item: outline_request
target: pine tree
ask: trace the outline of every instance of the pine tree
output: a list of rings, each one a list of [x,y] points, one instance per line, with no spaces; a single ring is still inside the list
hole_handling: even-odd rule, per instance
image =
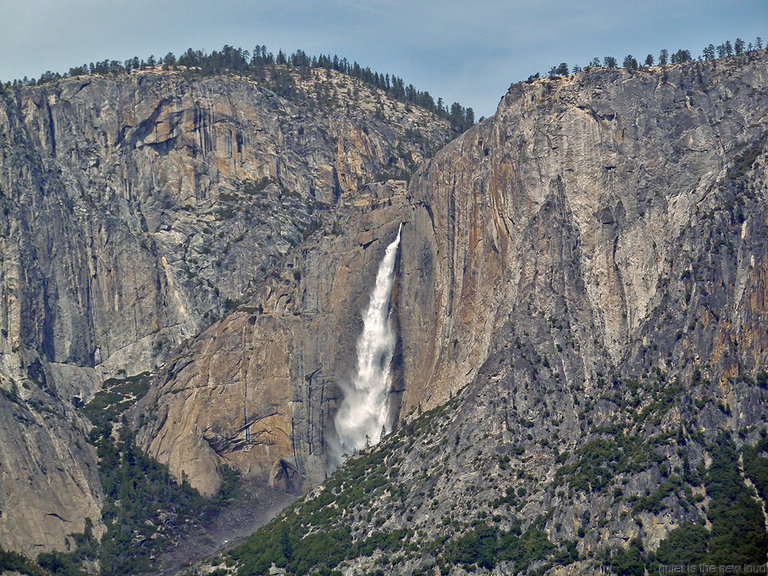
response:
[[[725,44],[719,44],[716,49],[718,58],[722,58],[726,56],[727,55],[726,50]]]
[[[460,130],[464,123],[464,113],[460,104],[456,102],[454,102],[451,107],[450,116],[449,118],[451,125]]]
[[[690,62],[692,61],[692,57],[690,51],[686,50],[680,49],[672,55],[671,60],[671,64]]]
[[[466,111],[466,119],[465,121],[467,129],[475,124],[474,112],[472,108],[467,106]]]

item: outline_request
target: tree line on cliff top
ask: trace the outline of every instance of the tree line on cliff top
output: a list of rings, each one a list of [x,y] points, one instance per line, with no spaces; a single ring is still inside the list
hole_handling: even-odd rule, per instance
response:
[[[745,43],[741,38],[737,38],[733,44],[728,40],[717,46],[710,43],[702,50],[702,54],[698,57],[698,61],[708,61],[763,49],[763,43],[762,38],[758,36],[754,42]],[[648,54],[644,60],[639,61],[630,54],[623,59],[623,67],[628,70],[635,70],[639,68],[653,66],[657,63],[661,66],[695,61],[690,51],[686,49],[680,49],[670,55],[668,49],[662,49],[656,62],[653,54]],[[577,73],[583,70],[578,64],[569,69],[568,63],[562,62],[549,69],[548,76],[560,76],[569,74],[569,70],[573,73]],[[602,60],[598,57],[593,58],[586,67],[591,68],[601,67],[614,68],[618,67],[618,60],[612,56],[605,56]],[[539,76],[537,74],[529,78],[530,80]]]
[[[229,72],[263,79],[267,70],[271,70],[273,83],[281,96],[291,97],[293,89],[292,78],[287,74],[280,75],[280,71],[293,70],[303,74],[313,69],[335,70],[383,91],[396,100],[422,107],[448,121],[456,132],[462,132],[475,123],[474,110],[455,102],[449,106],[439,97],[436,101],[429,92],[419,90],[396,75],[382,74],[336,55],[309,56],[302,49],[288,55],[281,50],[275,55],[263,45],[258,45],[251,51],[226,45],[220,50],[215,50],[210,53],[191,49],[178,56],[170,52],[160,59],[151,54],[146,60],[133,57],[122,62],[115,60],[104,60],[70,68],[65,74],[47,71],[38,79],[25,78],[4,84],[6,88],[44,84],[57,81],[63,78],[90,75],[116,75],[138,70],[161,68],[167,70],[187,69],[209,74]],[[3,86],[0,82],[0,92]]]

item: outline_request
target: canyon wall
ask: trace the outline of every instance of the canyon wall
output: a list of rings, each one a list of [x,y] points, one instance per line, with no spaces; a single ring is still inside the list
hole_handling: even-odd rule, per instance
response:
[[[452,136],[447,123],[336,73],[296,75],[292,95],[278,95],[269,85],[246,78],[160,71],[74,79],[3,93],[0,109],[0,298],[0,404],[8,430],[0,439],[0,532],[5,546],[30,552],[64,546],[67,534],[82,530],[86,516],[97,522],[101,496],[95,457],[80,410],[108,378],[154,371],[152,388],[128,415],[143,449],[207,495],[219,488],[225,464],[297,495],[322,482],[334,464],[328,458],[341,382],[351,377],[361,317],[384,250],[404,224],[392,298],[392,318],[397,334],[390,405],[394,427],[403,428],[417,415],[461,395],[454,446],[501,451],[523,448],[538,455],[526,470],[537,479],[529,515],[546,512],[555,453],[577,452],[595,427],[610,425],[625,383],[663,373],[699,411],[671,410],[653,424],[668,432],[686,418],[705,431],[753,429],[761,422],[765,394],[750,384],[766,366],[766,146],[768,87],[765,55],[751,53],[738,58],[639,70],[603,69],[515,84],[501,100],[497,113],[444,146],[428,164],[420,163]],[[468,487],[483,470],[469,467],[439,490]],[[637,491],[652,487],[653,469],[632,484]],[[666,533],[670,518],[654,521],[656,542]],[[570,503],[559,512],[557,523],[567,524]],[[629,538],[631,526],[622,520],[614,527]],[[33,492],[38,506],[22,521]]]
[[[333,71],[284,72],[292,81],[279,95],[269,77],[259,79],[185,71],[155,71],[108,76],[76,77],[45,85],[6,89],[0,99],[0,382],[12,403],[7,409],[32,414],[7,421],[15,433],[3,436],[2,483],[0,533],[15,534],[2,545],[31,552],[63,546],[67,534],[81,531],[88,516],[98,525],[101,496],[94,451],[87,445],[88,424],[78,410],[107,380],[160,369],[180,345],[228,313],[266,281],[274,266],[324,222],[340,201],[349,202],[367,182],[405,175],[451,136],[450,125],[418,107],[410,107],[361,82]],[[293,394],[278,369],[270,376],[275,388],[267,398]],[[30,494],[35,492],[40,513],[26,514]]]
[[[275,373],[287,384],[281,400],[255,419],[258,431],[279,415],[279,434],[263,434],[264,441],[252,440],[262,474],[284,457],[313,483],[325,473],[323,448],[337,397],[334,383],[348,376],[362,309],[378,263],[399,222],[405,222],[394,302],[399,345],[394,368],[393,411],[404,417],[438,405],[474,380],[485,361],[514,339],[535,342],[539,355],[558,368],[562,386],[594,393],[611,370],[685,367],[688,376],[698,367],[727,388],[727,377],[752,374],[766,362],[765,338],[757,327],[765,318],[762,296],[765,212],[758,198],[764,181],[760,170],[765,130],[765,75],[762,55],[747,63],[698,64],[633,72],[607,69],[513,85],[503,98],[496,115],[449,143],[411,183],[409,190],[373,202],[364,197],[340,211],[339,219],[279,267],[282,280],[270,282],[249,304],[253,327],[244,331],[245,311],[226,320],[206,337],[207,348],[196,348],[181,379],[174,373],[163,378],[162,414],[144,436],[152,454],[171,461],[209,492],[217,485],[216,462],[240,463],[239,442],[229,442],[225,460],[216,458],[216,441],[203,443],[205,429],[227,428],[227,438],[246,437],[239,399],[227,414],[213,409],[200,419],[196,394],[230,398],[223,390],[229,385],[240,399],[248,385],[268,389]],[[225,374],[209,368],[213,358],[223,351],[234,355]],[[240,369],[240,357],[261,359],[258,369]],[[750,171],[750,193],[737,189],[744,171]],[[183,435],[200,448],[192,450],[177,441]],[[283,319],[272,324],[276,310]],[[165,412],[180,411],[170,420]]]

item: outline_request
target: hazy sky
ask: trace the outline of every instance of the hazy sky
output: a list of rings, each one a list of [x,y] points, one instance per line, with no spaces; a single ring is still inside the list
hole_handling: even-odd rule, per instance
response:
[[[436,97],[474,107],[477,117],[491,114],[510,84],[562,62],[584,65],[594,57],[613,56],[621,62],[628,53],[641,60],[650,52],[657,58],[660,49],[689,49],[696,58],[707,43],[719,44],[740,37],[752,43],[758,35],[768,41],[768,0],[669,0],[663,1],[477,0],[473,2],[397,0],[334,0],[312,1],[277,0],[0,0],[0,80],[38,76],[46,70],[63,72],[76,65],[106,59],[122,61],[130,57],[162,56],[171,51],[178,54],[190,47],[210,51],[227,44],[250,50],[257,44],[265,44],[270,51],[304,49],[308,54],[335,53],[381,72],[393,73]]]

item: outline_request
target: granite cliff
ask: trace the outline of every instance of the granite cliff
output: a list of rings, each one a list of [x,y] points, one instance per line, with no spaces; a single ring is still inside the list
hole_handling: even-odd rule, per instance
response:
[[[220,570],[262,573],[275,564],[297,574],[316,568],[389,573],[536,571],[563,574],[656,567],[679,534],[701,536],[697,522],[723,542],[723,473],[748,508],[765,509],[766,442],[768,221],[766,171],[768,131],[768,57],[753,51],[735,58],[635,70],[599,69],[512,85],[493,116],[451,141],[406,179],[449,133],[449,127],[335,74],[296,78],[297,98],[284,98],[260,84],[234,77],[192,78],[182,73],[136,73],[118,78],[73,79],[3,95],[0,185],[3,191],[3,410],[16,420],[1,453],[28,454],[22,476],[1,465],[4,494],[23,495],[26,481],[44,496],[46,527],[21,518],[25,498],[3,500],[2,530],[21,525],[23,537],[7,546],[29,551],[28,541],[55,547],[99,510],[100,489],[78,404],[89,400],[105,379],[154,370],[150,390],[127,415],[143,449],[203,493],[214,494],[229,469],[296,495],[320,486],[238,549]],[[403,222],[391,317],[399,337],[392,367],[391,417],[397,431],[332,474],[328,453],[341,380],[350,377],[361,318],[379,261]],[[341,95],[337,107],[323,99],[329,82]],[[58,504],[54,494],[81,495]]]
[[[450,125],[425,111],[388,98],[384,93],[333,70],[297,71],[274,68],[271,75],[281,77],[281,96],[269,74],[260,80],[231,75],[203,75],[195,71],[140,71],[114,76],[77,77],[45,85],[9,89],[0,96],[0,267],[2,298],[0,313],[0,373],[3,409],[0,470],[0,530],[3,547],[32,552],[63,546],[66,534],[82,531],[86,516],[98,524],[101,496],[94,450],[87,444],[87,424],[78,411],[109,378],[123,378],[161,367],[181,344],[236,307],[239,300],[262,284],[274,266],[325,221],[339,201],[348,202],[367,182],[405,176],[451,136]],[[279,398],[293,393],[276,368],[269,395]],[[269,433],[279,435],[276,421]]]
[[[368,571],[393,574],[529,571],[576,574],[603,570],[631,574],[699,561],[726,565],[728,559],[743,558],[742,566],[763,564],[768,550],[764,517],[766,464],[766,321],[768,69],[764,52],[735,58],[634,71],[602,69],[512,85],[494,116],[453,140],[411,181],[404,205],[373,209],[384,222],[376,236],[391,237],[397,222],[405,220],[395,306],[401,351],[395,366],[401,430],[335,473],[331,479],[231,554],[243,575],[273,562],[292,573],[323,566],[349,574]],[[314,534],[330,534],[323,555],[313,556]],[[292,545],[290,557],[269,545],[280,535]],[[728,505],[744,509],[728,519]],[[366,237],[352,226],[351,238]]]
[[[547,357],[565,389],[597,393],[599,379],[615,370],[686,367],[688,373],[697,366],[711,372],[715,381],[755,372],[765,365],[765,342],[760,330],[762,282],[760,226],[764,218],[755,195],[763,176],[749,173],[749,197],[731,185],[756,166],[764,139],[763,58],[745,64],[725,63],[638,71],[606,70],[512,86],[495,116],[454,140],[413,180],[408,192],[379,188],[361,197],[282,265],[279,279],[268,281],[248,306],[213,329],[190,357],[185,374],[208,378],[203,390],[236,383],[242,398],[246,371],[230,359],[228,374],[208,368],[214,356],[228,350],[241,355],[245,331],[228,323],[242,323],[250,310],[254,327],[281,318],[253,341],[280,343],[256,373],[279,371],[303,392],[281,399],[284,415],[291,403],[318,414],[293,420],[318,423],[315,439],[298,452],[320,454],[335,399],[332,383],[347,375],[359,316],[378,261],[399,222],[406,222],[394,304],[401,346],[395,366],[397,411],[406,414],[438,405],[474,380],[484,361],[515,340],[536,341],[538,357]],[[237,416],[234,411],[215,422],[179,415],[170,422],[163,407],[160,427],[170,431],[180,419],[202,429],[230,422],[227,437],[244,436],[242,415]],[[168,373],[163,406],[202,405],[177,388],[201,388]],[[302,331],[314,342],[308,354],[298,333],[286,338],[287,323],[310,324],[321,314],[323,319]],[[154,430],[146,435],[158,456],[176,437],[165,440]],[[724,229],[739,232],[738,243],[712,236]],[[284,435],[280,457],[298,453]],[[712,245],[729,250],[713,264]],[[716,322],[709,309],[733,309],[731,318],[716,312]],[[179,447],[189,461],[198,460],[193,451]],[[320,389],[313,401],[307,388]],[[201,442],[208,455],[216,450]]]

